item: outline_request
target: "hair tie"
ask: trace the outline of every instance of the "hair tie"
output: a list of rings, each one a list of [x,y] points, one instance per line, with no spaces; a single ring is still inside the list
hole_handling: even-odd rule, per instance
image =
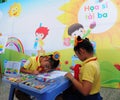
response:
[[[54,52],[52,58],[53,56],[53,59],[57,61],[58,60],[60,59],[60,55],[59,52]]]
[[[83,42],[83,39],[78,40],[79,37],[80,39],[80,36],[76,37],[75,36],[74,45],[75,46],[79,45],[77,44]]]

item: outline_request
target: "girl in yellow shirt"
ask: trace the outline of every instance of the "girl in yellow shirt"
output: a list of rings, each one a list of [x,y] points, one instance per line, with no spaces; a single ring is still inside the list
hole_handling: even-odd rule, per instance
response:
[[[66,90],[63,94],[63,100],[102,100],[102,96],[101,98],[99,91],[100,93],[100,73],[99,64],[96,57],[94,55],[94,50],[92,45],[88,38],[83,39],[79,36],[75,38],[74,51],[76,55],[82,62],[81,67],[79,67],[79,71],[78,75],[79,79],[75,79],[73,75],[69,72],[64,76],[70,79],[72,83],[75,88],[75,89],[72,93],[69,88],[68,90],[70,91],[68,91]]]

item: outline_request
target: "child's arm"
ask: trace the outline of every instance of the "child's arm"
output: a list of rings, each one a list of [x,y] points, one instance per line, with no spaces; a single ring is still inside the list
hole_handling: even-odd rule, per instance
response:
[[[25,69],[23,66],[20,70],[20,72],[28,74],[32,74],[36,75],[39,74],[39,71],[35,70],[36,71]]]
[[[32,71],[30,70],[25,69],[27,68],[22,67],[20,70],[20,72],[30,74],[32,74]]]
[[[68,78],[69,78],[78,91],[79,91],[85,96],[89,95],[90,92],[92,88],[92,83],[85,80],[81,82],[75,79],[73,75],[69,72],[64,76]]]

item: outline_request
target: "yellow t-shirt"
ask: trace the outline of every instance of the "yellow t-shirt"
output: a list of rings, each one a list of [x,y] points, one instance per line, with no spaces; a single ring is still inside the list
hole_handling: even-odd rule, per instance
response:
[[[92,88],[90,92],[90,95],[98,93],[100,90],[100,73],[99,64],[96,58],[97,57],[93,57],[91,58],[90,58],[84,61],[81,65],[79,77],[79,78],[82,83],[82,80],[86,80],[92,83],[92,85],[93,83]]]
[[[26,62],[24,65],[24,68],[30,70],[37,70],[38,66],[40,66],[39,58],[38,56],[38,60],[36,57],[30,57]]]

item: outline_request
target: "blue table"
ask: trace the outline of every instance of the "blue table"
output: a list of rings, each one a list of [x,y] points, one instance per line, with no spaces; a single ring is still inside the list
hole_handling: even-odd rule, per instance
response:
[[[36,97],[37,99],[38,100],[55,100],[56,96],[58,95],[71,86],[71,84],[70,80],[69,80],[63,76],[61,76],[55,79],[57,81],[55,83],[42,90],[43,89],[39,90],[34,90],[33,88],[29,88],[25,86],[24,86],[21,84],[11,84],[9,96],[9,100],[13,100],[14,96],[14,93],[15,89],[21,90],[22,91],[28,94]]]

